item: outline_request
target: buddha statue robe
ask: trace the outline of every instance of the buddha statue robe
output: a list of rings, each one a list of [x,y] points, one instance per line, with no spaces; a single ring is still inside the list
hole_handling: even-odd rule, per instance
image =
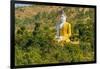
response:
[[[62,27],[60,28],[59,33],[60,37],[60,41],[69,42],[70,42],[71,30],[71,24],[67,22],[64,22]]]

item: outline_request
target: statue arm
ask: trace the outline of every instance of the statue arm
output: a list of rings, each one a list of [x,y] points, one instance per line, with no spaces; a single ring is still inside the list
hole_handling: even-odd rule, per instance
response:
[[[69,24],[69,36],[71,36],[71,24]]]

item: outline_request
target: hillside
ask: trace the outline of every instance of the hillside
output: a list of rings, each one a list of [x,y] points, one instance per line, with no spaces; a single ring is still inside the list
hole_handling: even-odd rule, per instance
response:
[[[38,64],[42,64],[59,63],[63,63],[68,62],[66,63],[77,62],[81,62],[94,61],[94,15],[95,13],[93,8],[69,7],[50,6],[40,5],[34,5],[30,6],[24,7],[19,7],[15,9],[15,46],[15,64],[18,65]],[[55,32],[56,34],[55,26],[58,20],[57,19],[58,14],[56,13],[63,8],[66,14],[68,17],[67,21],[72,24],[72,32],[71,41],[79,41],[79,43],[78,44],[68,43],[64,44],[63,48],[60,43],[56,42],[54,38],[55,38]]]

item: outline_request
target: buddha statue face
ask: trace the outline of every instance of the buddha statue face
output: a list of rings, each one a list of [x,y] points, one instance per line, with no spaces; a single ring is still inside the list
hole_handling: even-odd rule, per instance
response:
[[[61,22],[62,23],[66,22],[66,15],[64,14],[62,14],[60,18]]]
[[[63,10],[59,11],[59,15],[58,13],[60,23],[62,23],[66,22],[66,18],[67,18]]]

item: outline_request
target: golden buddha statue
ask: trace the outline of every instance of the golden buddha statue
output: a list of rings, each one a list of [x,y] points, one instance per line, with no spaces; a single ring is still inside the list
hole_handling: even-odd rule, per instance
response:
[[[67,22],[66,21],[67,17],[64,12],[65,11],[60,11],[60,16],[59,23],[57,23],[56,28],[57,33],[56,34],[56,38],[58,42],[66,42],[66,43],[70,42],[71,30],[71,24]]]

